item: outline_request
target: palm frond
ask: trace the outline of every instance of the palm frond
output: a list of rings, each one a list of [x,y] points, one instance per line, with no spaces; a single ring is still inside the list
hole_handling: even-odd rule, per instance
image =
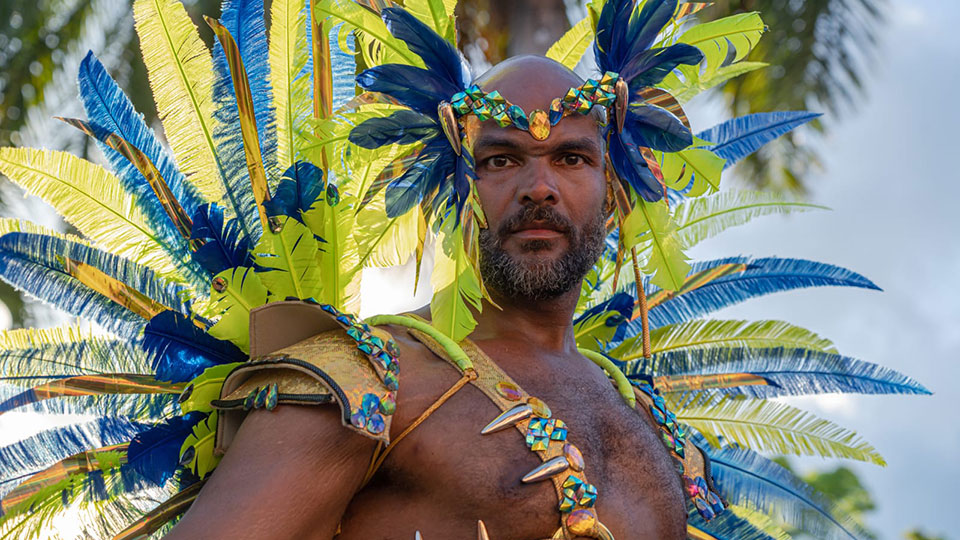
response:
[[[638,360],[626,363],[625,373],[652,376],[685,375],[703,375],[749,373],[766,379],[770,384],[766,386],[745,386],[724,390],[757,398],[767,398],[786,395],[801,395],[827,393],[898,394],[929,395],[929,391],[917,381],[892,369],[827,351],[801,348],[756,348],[748,346],[731,346],[676,350],[654,355],[648,363]]]
[[[864,441],[855,433],[814,415],[783,403],[765,400],[704,396],[689,403],[678,403],[673,409],[680,421],[693,427],[715,447],[719,447],[721,439],[734,442],[758,451],[765,451],[787,454],[839,457],[885,465],[885,461],[870,444]]]
[[[731,504],[762,512],[783,521],[813,537],[825,539],[848,538],[853,540],[864,537],[862,529],[848,518],[843,518],[836,513],[833,506],[828,500],[790,472],[776,463],[748,449],[727,446],[717,449],[704,445],[703,438],[694,437],[695,442],[707,451],[711,461],[711,471],[722,496]]]
[[[168,255],[165,240],[157,234],[130,194],[125,192],[118,179],[103,168],[64,152],[17,148],[1,148],[0,153],[0,171],[31,194],[38,196],[50,204],[70,223],[102,249],[153,269],[161,276],[182,281],[177,265]]]
[[[456,32],[454,11],[458,0],[406,0],[403,4],[404,8],[442,37],[456,47]]]
[[[43,329],[22,329],[10,330],[0,333],[0,383],[13,384],[19,380],[29,384],[41,377],[66,377],[78,375],[94,375],[112,372],[148,372],[149,363],[135,341],[119,339],[97,333],[93,330],[76,325],[67,325]]]
[[[158,113],[163,123],[164,131],[180,169],[207,201],[219,203],[225,194],[224,173],[213,135],[215,128],[213,94],[214,71],[211,57],[180,0],[137,0],[134,4],[134,15],[144,63],[147,69]]]

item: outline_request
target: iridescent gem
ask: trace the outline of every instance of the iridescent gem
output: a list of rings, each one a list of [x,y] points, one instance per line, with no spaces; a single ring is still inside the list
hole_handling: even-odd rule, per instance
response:
[[[684,485],[684,489],[688,496],[692,498],[697,496],[699,489],[694,479],[687,475],[683,475],[682,480]]]
[[[490,106],[484,101],[478,101],[474,103],[473,110],[474,115],[481,121],[485,121],[491,118],[493,114]]]
[[[564,112],[562,103],[559,98],[554,98],[551,104],[549,114],[550,125],[556,125],[563,117]]]
[[[593,102],[588,98],[584,95],[581,95],[576,104],[576,111],[581,114],[585,115],[589,113],[593,106]]]
[[[353,322],[351,319],[344,314],[339,314],[341,315],[336,316],[336,320],[342,324],[346,326],[352,326]]]
[[[257,392],[256,397],[254,403],[254,408],[262,408],[266,405],[267,395],[269,391],[269,386],[264,386]]]
[[[395,396],[392,392],[389,393],[380,400],[379,409],[380,413],[388,416],[394,414],[396,407]]]
[[[511,401],[518,401],[522,398],[522,394],[519,388],[515,384],[505,381],[501,381],[495,384],[496,392],[505,399]]]
[[[526,114],[523,109],[515,105],[512,105],[505,111],[512,121],[515,127],[522,130],[529,130],[529,121]]]
[[[666,432],[661,432],[661,436],[664,443],[670,448],[674,447],[675,441],[671,434]]]
[[[597,488],[591,484],[584,484],[578,493],[578,503],[581,507],[588,508],[592,507],[595,504],[597,496]]]
[[[264,405],[267,410],[271,410],[275,409],[278,403],[278,399],[279,395],[278,390],[278,386],[275,382],[269,386],[269,388]]]
[[[599,82],[600,86],[613,86],[616,82],[619,77],[619,73],[608,71],[604,73]]]
[[[664,398],[660,394],[655,394],[653,397],[654,404],[662,411],[666,411],[666,406]]]
[[[471,99],[475,100],[479,100],[484,97],[484,93],[478,85],[474,84],[466,89],[466,93]]]
[[[497,122],[498,126],[503,128],[508,127],[513,124],[512,120],[505,110],[501,110],[494,112],[493,119]]]
[[[563,95],[562,101],[564,104],[571,105],[577,102],[579,95],[579,90],[575,88],[570,88],[564,96]]]
[[[597,90],[599,83],[594,79],[587,79],[580,87],[582,93],[588,95],[593,94]]]
[[[494,106],[498,105],[502,105],[506,103],[506,101],[497,90],[495,90],[485,95],[486,99]]]
[[[710,504],[713,510],[718,514],[724,511],[725,506],[719,496],[712,491],[708,491],[707,500]]]
[[[212,288],[217,292],[223,292],[227,287],[228,283],[226,279],[222,276],[218,276],[212,280]]]
[[[463,92],[457,92],[451,99],[451,104],[455,111],[461,116],[469,113],[471,109],[471,105],[468,101],[467,95]]]
[[[717,515],[710,506],[702,499],[699,498],[694,500],[697,509],[701,516],[704,520],[709,521]]]
[[[575,535],[580,536],[587,535],[592,532],[596,524],[596,517],[592,511],[582,509],[571,512],[566,519],[566,524],[569,531]]]
[[[559,506],[559,511],[566,513],[572,511],[576,504],[576,502],[573,498],[564,496],[561,500]]]
[[[681,459],[684,458],[684,442],[680,439],[674,438],[674,450]]]
[[[665,415],[660,410],[653,406],[650,406],[649,409],[655,420],[658,425],[664,425],[666,421]]]
[[[380,408],[380,398],[376,394],[368,393],[362,396],[360,408],[363,413],[368,416]]]
[[[352,327],[346,330],[346,332],[350,337],[359,342],[362,338],[362,334],[360,330],[356,328]]]
[[[326,312],[335,315],[339,313],[337,309],[331,305],[327,304],[321,304],[321,309]]]
[[[326,192],[326,200],[329,206],[333,207],[337,205],[340,201],[340,195],[337,186],[331,183],[327,185]]]
[[[395,391],[399,388],[398,376],[393,372],[387,371],[384,375],[383,379],[384,383],[388,390]]]
[[[581,451],[574,445],[570,443],[565,443],[563,447],[563,455],[566,457],[571,469],[577,472],[583,471],[585,464]]]
[[[615,94],[611,91],[600,89],[594,95],[594,103],[603,106],[607,106],[613,103],[615,99]]]
[[[278,216],[273,216],[268,219],[268,226],[271,232],[277,234],[281,232],[283,228],[283,223]]]
[[[558,441],[562,441],[566,440],[568,431],[566,425],[562,420],[554,419],[550,421],[554,423],[551,430],[549,434],[551,440]]]
[[[194,390],[194,385],[195,384],[191,383],[183,390],[178,398],[178,404],[182,404],[190,398]]]
[[[540,418],[532,418],[528,424],[526,433],[530,436],[537,437],[543,437],[547,435],[544,428],[547,424],[547,420]]]
[[[698,476],[695,480],[695,484],[697,488],[698,492],[701,497],[706,497],[708,491],[708,487],[706,481],[702,476]]]
[[[364,429],[367,422],[367,418],[359,409],[351,415],[350,419],[351,425],[359,429]]]
[[[179,462],[180,466],[185,467],[192,463],[196,455],[196,451],[194,446],[189,446],[183,453],[180,458]]]
[[[357,346],[357,348],[366,354],[371,355],[373,352],[372,348],[369,344],[360,342]]]
[[[573,475],[569,475],[564,481],[561,488],[568,489],[572,489],[575,491],[579,489],[583,485],[583,481],[579,478]]]
[[[243,404],[243,410],[248,411],[254,408],[255,403],[257,394],[260,388],[255,388],[245,397]]]
[[[527,403],[530,407],[535,415],[542,418],[550,418],[552,414],[550,409],[543,401],[538,398],[534,397],[530,397],[527,399]]]
[[[395,356],[399,356],[400,352],[394,340],[393,339],[389,339],[386,344],[386,350],[390,355]]]
[[[550,133],[550,125],[548,113],[540,108],[531,112],[529,116],[529,123],[530,121],[529,131],[534,138],[541,141],[547,139]]]
[[[529,446],[531,451],[544,451],[548,449],[549,443],[549,439],[545,437],[533,437],[531,442],[531,437],[527,435],[527,443]]]
[[[385,428],[385,422],[383,417],[379,414],[375,413],[369,417],[366,426],[366,430],[371,433],[376,434],[382,433]]]

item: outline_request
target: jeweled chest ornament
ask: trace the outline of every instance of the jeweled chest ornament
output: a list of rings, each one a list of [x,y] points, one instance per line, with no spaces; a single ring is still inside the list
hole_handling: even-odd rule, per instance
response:
[[[553,99],[549,111],[537,109],[528,114],[520,107],[509,102],[497,91],[485,92],[476,84],[452,96],[450,102],[441,102],[438,108],[438,115],[445,134],[456,152],[460,155],[461,145],[457,120],[468,115],[473,115],[481,121],[493,120],[501,127],[512,127],[529,132],[537,141],[548,139],[551,130],[563,117],[573,114],[587,115],[595,105],[614,108],[618,129],[622,129],[626,106],[629,100],[627,84],[614,72],[607,71],[599,80],[589,79],[578,87],[571,87],[564,96]]]

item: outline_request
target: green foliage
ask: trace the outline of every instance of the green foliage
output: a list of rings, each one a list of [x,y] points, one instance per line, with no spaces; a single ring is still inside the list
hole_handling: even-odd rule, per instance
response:
[[[588,16],[576,24],[569,30],[557,41],[550,47],[546,54],[547,57],[557,61],[569,68],[573,70],[583,56],[583,55],[594,39],[594,29]]]
[[[471,309],[479,312],[483,295],[482,286],[476,269],[465,250],[463,227],[454,228],[454,219],[447,219],[442,226],[436,241],[434,269],[431,278],[434,294],[430,305],[432,325],[447,336],[458,342],[467,336],[477,324]]]
[[[316,16],[330,19],[335,24],[344,23],[341,29],[342,35],[355,30],[359,48],[366,66],[370,67],[390,63],[400,63],[423,67],[423,62],[418,56],[411,52],[405,44],[391,35],[381,17],[350,0],[320,0],[316,5]]]
[[[456,47],[456,33],[454,11],[458,0],[406,0],[403,4],[407,10],[449,42]]]

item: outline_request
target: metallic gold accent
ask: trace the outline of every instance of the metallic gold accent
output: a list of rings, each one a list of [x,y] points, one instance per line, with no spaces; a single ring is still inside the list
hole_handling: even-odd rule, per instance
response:
[[[566,516],[565,523],[570,532],[578,536],[588,535],[592,533],[598,523],[596,516],[591,510],[577,510]]]
[[[452,147],[458,156],[461,155],[462,148],[460,138],[459,125],[451,104],[443,100],[438,107],[438,115],[443,131]]]
[[[88,287],[147,320],[169,308],[157,302],[138,291],[90,265],[65,257],[58,257],[64,271]]]
[[[770,381],[764,377],[748,373],[726,373],[724,374],[700,375],[685,375],[663,376],[654,378],[654,386],[665,392],[670,392],[720,388],[726,388],[736,386],[769,385]]]
[[[640,90],[639,96],[645,103],[663,108],[677,117],[684,125],[687,129],[691,129],[690,123],[683,108],[673,95],[661,89],[653,87],[645,87]]]
[[[484,523],[482,520],[478,520],[477,527],[477,536],[478,540],[489,540],[489,536]]]
[[[622,132],[625,120],[629,99],[629,88],[627,83],[622,79],[618,79],[615,85],[616,100],[614,104],[615,112],[615,119],[618,132]]]
[[[137,168],[147,181],[165,211],[180,234],[186,239],[190,239],[192,228],[192,221],[189,216],[174,195],[153,162],[142,152],[137,148],[117,134],[104,130],[98,133],[89,122],[72,118],[54,117],[68,124],[101,142],[119,153]],[[204,240],[190,240],[190,246],[194,251],[204,244]]]
[[[531,406],[527,404],[520,404],[502,413],[481,430],[481,434],[484,435],[505,429],[533,416],[534,412]]]
[[[247,75],[235,40],[226,28],[215,19],[205,16],[206,21],[216,35],[223,49],[229,66],[238,108],[245,157],[249,176],[262,227],[266,229],[268,225],[268,218],[263,203],[269,201],[270,197],[266,175],[261,153],[252,95]],[[315,41],[327,42],[320,39]]]
[[[570,464],[565,456],[558,456],[543,463],[532,470],[522,477],[521,481],[524,483],[535,483],[547,479],[568,469]]]

